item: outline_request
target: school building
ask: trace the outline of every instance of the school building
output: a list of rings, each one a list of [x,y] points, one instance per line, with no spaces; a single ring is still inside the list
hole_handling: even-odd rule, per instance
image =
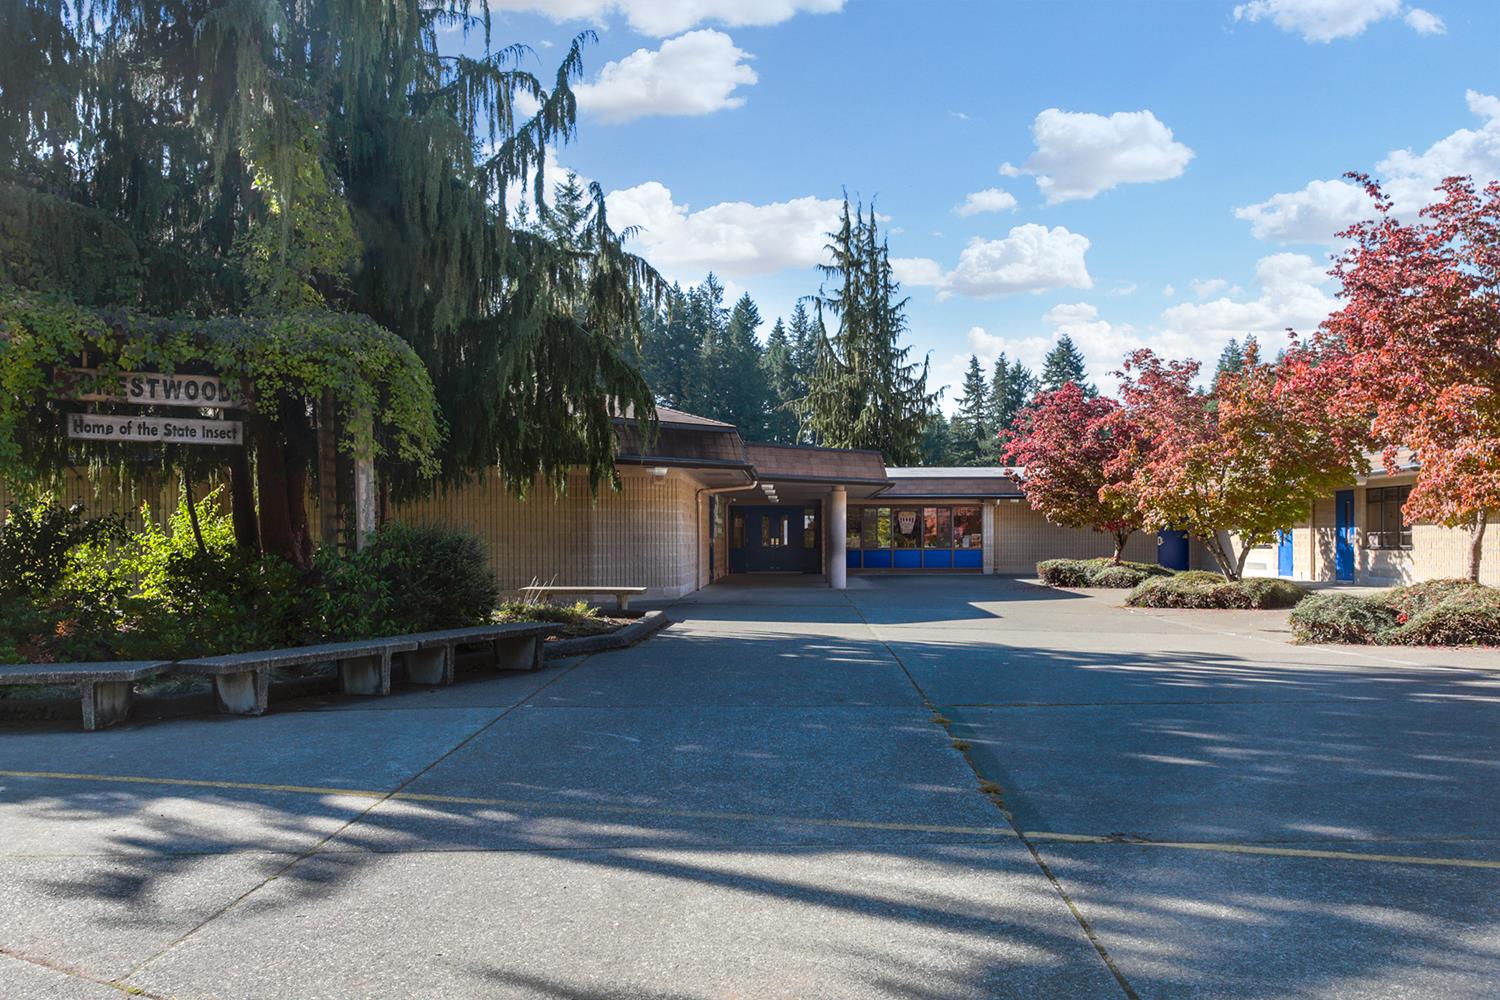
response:
[[[1022,470],[1011,468],[891,468],[878,452],[746,442],[732,425],[660,407],[658,435],[646,443],[630,419],[618,420],[620,491],[591,496],[581,475],[561,497],[541,487],[518,501],[496,476],[395,509],[397,519],[467,528],[484,538],[503,588],[520,589],[529,584],[646,586],[651,597],[681,597],[732,574],[817,574],[838,589],[853,575],[872,573],[990,573],[1031,575],[1039,559],[1108,556],[1112,541],[1100,533],[1056,526],[1031,509],[1020,493]],[[1414,468],[1378,472],[1317,503],[1307,519],[1276,544],[1251,551],[1246,574],[1383,585],[1463,574],[1468,538],[1462,531],[1402,523],[1400,509],[1414,476]],[[1136,534],[1127,545],[1126,558],[1185,568],[1216,568],[1204,547],[1176,533]],[[1486,539],[1485,582],[1500,584],[1499,528]]]

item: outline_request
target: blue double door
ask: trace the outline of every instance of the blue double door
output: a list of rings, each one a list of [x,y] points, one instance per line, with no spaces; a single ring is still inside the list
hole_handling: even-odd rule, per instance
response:
[[[770,505],[743,506],[735,505],[730,510],[729,539],[729,564],[731,573],[817,573],[821,571],[821,520],[819,504],[802,506]]]

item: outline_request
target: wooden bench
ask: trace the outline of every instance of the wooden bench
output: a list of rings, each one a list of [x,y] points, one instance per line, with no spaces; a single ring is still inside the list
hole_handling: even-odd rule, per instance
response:
[[[85,730],[92,731],[117,724],[127,717],[132,700],[133,685],[135,681],[165,673],[173,667],[170,661],[123,661],[119,662],[91,662],[56,664],[25,664],[0,666],[0,684],[77,684],[81,694],[83,726]]]
[[[403,654],[407,678],[412,683],[433,685],[454,683],[457,646],[470,644],[487,644],[491,647],[495,669],[518,670],[533,670],[542,667],[542,653],[545,636],[553,630],[553,626],[529,622],[492,624],[415,634],[404,638],[416,642],[416,648]]]
[[[417,649],[417,642],[410,635],[235,654],[179,661],[176,668],[180,672],[213,678],[217,705],[221,712],[240,715],[260,715],[266,712],[271,669],[332,661],[338,665],[341,691],[348,694],[385,695],[390,693],[392,659],[395,654],[408,653]]]
[[[616,598],[618,609],[622,611],[628,610],[628,603],[631,596],[638,596],[646,593],[646,587],[588,586],[553,586],[549,585],[523,588],[524,593],[542,598],[560,594],[585,596],[612,595]]]

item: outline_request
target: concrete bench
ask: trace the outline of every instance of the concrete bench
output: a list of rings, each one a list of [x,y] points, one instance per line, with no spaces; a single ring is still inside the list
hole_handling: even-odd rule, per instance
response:
[[[416,647],[404,654],[407,678],[411,683],[435,685],[452,683],[454,679],[457,646],[470,644],[487,644],[492,647],[494,668],[510,670],[533,670],[542,667],[542,652],[545,636],[553,630],[553,626],[529,622],[492,624],[415,634],[404,638],[416,643]]]
[[[177,667],[178,672],[212,677],[219,711],[231,714],[260,715],[266,712],[271,669],[332,661],[338,665],[341,691],[348,694],[387,695],[391,688],[392,655],[412,652],[418,648],[412,636],[382,638],[253,652],[179,661]]]
[[[643,587],[591,586],[549,586],[524,587],[524,593],[544,598],[561,594],[583,596],[612,595],[616,598],[618,610],[627,611],[630,597],[646,594],[647,588]]]
[[[106,728],[124,720],[129,713],[134,681],[166,673],[173,665],[168,661],[123,661],[52,664],[25,664],[0,666],[0,684],[77,684],[81,693],[83,726],[88,731]]]

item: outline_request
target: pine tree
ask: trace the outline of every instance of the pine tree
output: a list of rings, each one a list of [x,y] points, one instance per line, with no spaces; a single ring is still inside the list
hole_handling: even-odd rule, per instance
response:
[[[699,387],[701,335],[692,325],[688,297],[679,284],[674,284],[666,294],[661,308],[656,308],[649,300],[642,305],[647,315],[641,351],[641,369],[657,401],[665,406],[688,410],[703,396]]]
[[[991,380],[990,397],[991,408],[990,419],[991,425],[997,432],[1010,429],[1020,412],[1036,394],[1038,383],[1032,372],[1019,362],[1009,362],[1003,351],[995,361]]]
[[[1070,381],[1076,384],[1089,396],[1097,395],[1097,389],[1087,381],[1087,369],[1085,360],[1068,335],[1063,334],[1045,358],[1040,378],[1041,388],[1046,391],[1054,391]]]
[[[712,323],[702,350],[705,396],[696,411],[702,415],[734,424],[747,440],[762,440],[771,394],[762,362],[762,349],[755,333],[762,322],[758,308],[746,292],[740,297],[726,321]],[[711,274],[705,284],[705,302],[722,301],[723,289]]]
[[[954,458],[952,428],[949,420],[939,407],[934,406],[924,423],[920,455],[920,465],[930,467],[943,467],[957,464]]]
[[[954,464],[969,466],[980,464],[988,459],[990,441],[994,437],[992,419],[993,409],[985,376],[977,356],[971,355],[962,386],[962,394],[957,401],[955,415],[951,422]]]
[[[778,317],[772,329],[761,361],[770,396],[764,431],[765,439],[775,443],[797,443],[797,418],[792,406],[805,392],[794,365],[793,345],[783,321]]]
[[[805,396],[816,362],[823,333],[819,320],[808,311],[804,302],[799,299],[794,308],[788,330],[792,367],[796,380],[795,388],[790,398],[799,399]]]
[[[907,363],[912,348],[899,343],[906,330],[905,299],[898,298],[899,284],[893,277],[886,243],[882,240],[873,208],[867,217],[861,206],[852,210],[846,197],[838,230],[829,234],[830,262],[818,265],[825,284],[815,300],[820,324],[826,311],[839,320],[836,333],[820,337],[817,360],[801,410],[804,426],[818,442],[832,447],[877,449],[890,465],[909,465],[919,460],[924,430],[937,393],[927,392],[928,364]]]
[[[1243,350],[1236,339],[1232,338],[1220,353],[1215,373],[1215,381],[1223,375],[1236,373],[1243,369],[1245,363]]]
[[[523,187],[540,206],[547,151],[577,134],[577,101],[572,91],[593,33],[578,35],[548,82],[520,67],[526,48],[492,44],[484,6],[389,0],[367,17],[329,0],[221,4],[184,0],[112,0],[104,5],[12,0],[0,12],[8,58],[0,60],[0,201],[7,279],[29,284],[32,275],[10,267],[18,259],[92,262],[44,287],[89,307],[223,323],[316,312],[379,325],[404,339],[427,368],[446,418],[443,471],[453,479],[496,465],[518,491],[539,477],[560,488],[580,465],[596,486],[614,478],[614,417],[622,405],[649,416],[653,400],[631,361],[642,320],[639,302],[661,293],[660,277],[608,225],[602,189],[592,183],[555,230],[514,217],[507,192]],[[305,498],[313,445],[309,400],[288,399],[247,418],[249,445],[229,460],[237,530],[260,514],[262,548],[306,562]],[[448,29],[468,31],[469,55],[447,59],[438,48]],[[414,472],[387,458],[383,473]]]

